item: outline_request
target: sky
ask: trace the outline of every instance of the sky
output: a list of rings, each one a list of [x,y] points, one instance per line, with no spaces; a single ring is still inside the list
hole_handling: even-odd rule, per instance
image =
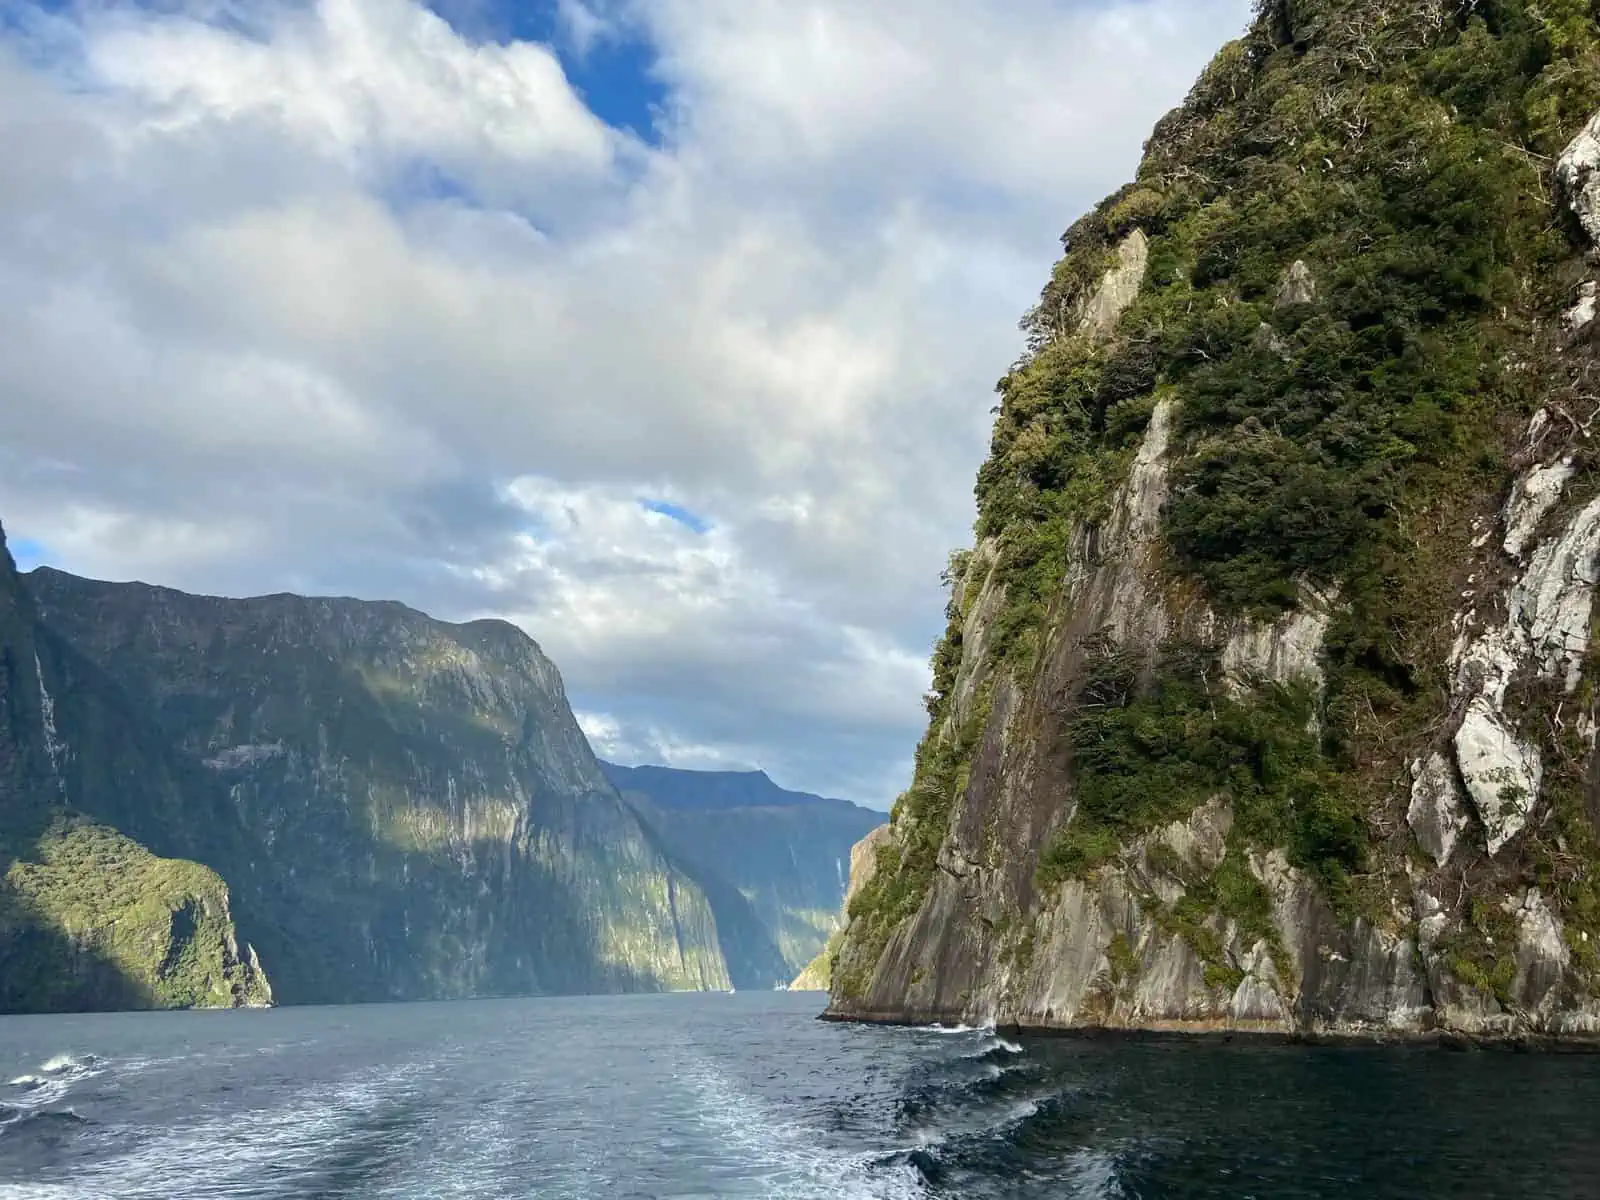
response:
[[[767,771],[781,784],[885,808],[908,782],[944,601],[938,578],[950,550],[971,543],[973,477],[986,449],[995,384],[1024,348],[1017,324],[1047,279],[1064,228],[1133,173],[1147,132],[1248,17],[1249,0],[835,0],[156,0],[150,4],[0,2],[0,515],[21,564],[233,596],[286,590],[400,600],[448,620],[503,616],[531,634],[561,668],[574,710],[597,752],[619,762]]]

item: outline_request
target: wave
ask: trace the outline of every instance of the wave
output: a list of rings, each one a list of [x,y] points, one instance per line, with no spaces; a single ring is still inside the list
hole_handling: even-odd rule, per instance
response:
[[[87,1120],[70,1108],[45,1110],[29,1113],[21,1113],[4,1123],[15,1137],[29,1130],[40,1130],[44,1131],[68,1129],[88,1124]]]
[[[78,1120],[75,1113],[57,1108],[69,1095],[77,1084],[103,1074],[107,1067],[107,1061],[93,1054],[78,1055],[63,1053],[52,1056],[35,1068],[35,1072],[18,1075],[7,1082],[6,1087],[11,1090],[0,1099],[0,1114],[16,1114],[9,1116],[0,1115],[0,1131],[15,1137],[30,1117],[39,1116],[49,1117],[68,1116]]]
[[[770,1200],[822,1200],[916,1200],[927,1195],[916,1170],[907,1163],[883,1161],[882,1155],[828,1147],[820,1130],[798,1121],[783,1119],[709,1063],[700,1062],[688,1071],[686,1078],[696,1094],[698,1119],[725,1145],[732,1146],[759,1174],[756,1181]]]
[[[80,1057],[69,1053],[54,1055],[39,1067],[40,1071],[52,1076],[87,1072],[103,1061],[97,1055],[87,1054]]]
[[[991,1035],[963,1057],[970,1059],[986,1059],[998,1053],[1010,1055],[1020,1055],[1024,1053],[1023,1046],[996,1035]]]

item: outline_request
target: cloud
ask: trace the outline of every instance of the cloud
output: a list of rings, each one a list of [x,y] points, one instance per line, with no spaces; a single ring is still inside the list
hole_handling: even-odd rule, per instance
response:
[[[1133,170],[1142,137],[1221,41],[1243,27],[1248,0],[914,4],[767,3],[762,0],[560,0],[546,22],[557,45],[478,35],[516,23],[478,0],[427,10],[407,0],[317,0],[294,6],[238,0],[222,6],[19,8],[0,34],[0,295],[9,333],[0,351],[0,515],[74,571],[228,593],[297,589],[397,598],[449,618],[499,614],[519,621],[557,660],[598,749],[624,757],[770,769],[783,784],[885,805],[908,779],[930,646],[942,623],[937,577],[947,550],[970,537],[972,477],[985,449],[993,382],[1022,348],[1015,324],[1046,278],[1060,229]],[[641,78],[597,75],[601,43],[648,46],[649,85],[666,91],[648,142],[600,120],[611,94],[644,94]]]
[[[585,57],[598,42],[616,38],[619,34],[618,22],[581,0],[557,0],[557,20],[569,43],[577,55]]]
[[[124,10],[100,21],[83,45],[84,69],[96,84],[138,106],[144,135],[168,139],[221,122],[268,118],[284,136],[314,151],[338,156],[357,169],[412,156],[477,174],[508,164],[554,172],[605,170],[619,140],[571,90],[558,57],[549,47],[526,43],[469,45],[438,15],[406,0],[320,0],[312,6],[266,5],[244,9],[245,28],[183,16],[154,17]]]

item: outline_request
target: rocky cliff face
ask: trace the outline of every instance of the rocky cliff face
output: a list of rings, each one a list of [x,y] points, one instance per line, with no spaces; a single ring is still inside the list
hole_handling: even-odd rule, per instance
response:
[[[850,853],[850,868],[846,891],[837,924],[827,943],[790,984],[790,990],[829,991],[848,920],[849,907],[856,895],[871,882],[878,864],[878,849],[891,845],[893,832],[889,825],[879,825],[853,846]]]
[[[977,546],[952,559],[949,630],[936,655],[932,723],[873,876],[853,898],[829,1008],[838,1017],[1158,1028],[1578,1036],[1600,1035],[1600,768],[1591,630],[1600,551],[1600,502],[1592,443],[1600,82],[1600,34],[1586,3],[1267,0],[1247,37],[1224,48],[1182,107],[1156,127],[1137,180],[1076,225],[1038,307],[1025,320],[1030,350],[1004,379],[991,456],[979,476]]]
[[[720,880],[749,908],[770,949],[757,960],[754,948],[745,952],[749,986],[768,986],[789,980],[821,951],[840,923],[840,904],[847,884],[852,847],[868,831],[883,822],[882,814],[851,803],[782,789],[762,772],[689,771],[656,766],[630,767],[602,764],[607,775],[664,839],[671,852],[703,881]],[[719,930],[731,924],[718,909]]]
[[[271,991],[253,948],[237,939],[227,887],[215,872],[195,862],[162,857],[95,819],[110,811],[183,809],[200,821],[210,815],[215,796],[152,736],[127,698],[41,625],[0,536],[0,1011],[23,1011],[259,1005],[271,1003]]]
[[[448,625],[396,604],[279,595],[246,600],[200,597],[140,584],[101,584],[41,568],[26,579],[45,626],[137,704],[163,749],[199,776],[225,808],[215,819],[173,804],[107,813],[119,829],[156,847],[185,839],[197,857],[230,881],[238,924],[261,952],[281,1002],[320,1002],[536,992],[728,987],[715,918],[703,890],[675,865],[605,779],[568,709],[558,672],[527,636],[503,622]]]

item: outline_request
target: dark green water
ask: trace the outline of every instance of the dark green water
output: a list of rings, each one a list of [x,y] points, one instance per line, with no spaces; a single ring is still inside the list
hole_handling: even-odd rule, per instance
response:
[[[990,1033],[878,1029],[818,1023],[816,995],[746,994],[529,1000],[216,1013],[0,1018],[0,1197],[1529,1197],[1600,1197],[1600,1058],[1391,1048],[1315,1048],[1241,1043],[999,1038]]]

